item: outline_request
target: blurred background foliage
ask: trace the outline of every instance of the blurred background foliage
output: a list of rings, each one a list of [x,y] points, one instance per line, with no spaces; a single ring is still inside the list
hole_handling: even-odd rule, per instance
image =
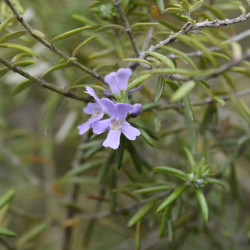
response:
[[[18,236],[12,239],[4,234],[0,237],[0,249],[35,249],[39,250],[70,249],[184,249],[249,249],[250,225],[249,209],[250,199],[249,164],[250,156],[249,137],[249,96],[234,98],[224,104],[220,98],[218,103],[193,106],[194,121],[190,121],[190,115],[187,108],[154,109],[146,111],[138,118],[130,120],[144,130],[147,135],[127,144],[121,164],[118,159],[119,153],[101,147],[104,135],[93,138],[91,132],[81,138],[76,127],[88,118],[82,111],[85,104],[73,99],[62,97],[35,84],[16,94],[14,88],[26,79],[10,71],[1,77],[0,92],[0,196],[4,195],[8,190],[15,189],[15,195],[0,209],[0,228],[8,228]],[[78,61],[103,75],[129,65],[121,59],[133,58],[134,54],[112,1],[49,0],[22,0],[21,4],[24,11],[24,18],[33,28],[42,32],[48,41],[65,32],[88,24],[93,27],[68,38],[55,42],[55,46],[68,55],[84,40],[91,38],[75,55]],[[170,166],[190,174],[190,167],[183,147],[189,148],[197,165],[204,158],[212,177],[217,179],[220,185],[208,184],[203,188],[209,210],[209,222],[205,222],[193,189],[189,189],[172,205],[164,238],[158,236],[163,213],[155,213],[156,205],[152,203],[148,215],[137,223],[135,227],[128,228],[127,224],[140,206],[156,200],[160,204],[162,198],[168,195],[170,191],[182,185],[183,180],[174,176],[153,171],[156,166]],[[205,29],[203,33],[184,36],[170,46],[186,53],[202,50],[204,54],[191,58],[199,69],[216,68],[236,58],[249,48],[249,36],[234,45],[222,47],[220,54],[212,54],[206,49],[249,29],[249,20],[242,23],[216,29]],[[181,29],[187,20],[176,15],[161,12],[162,6],[168,8],[181,1],[151,1],[123,0],[122,4],[131,25],[138,46],[141,50],[150,28],[154,27],[151,44],[156,44],[172,33]],[[199,82],[189,95],[192,104],[212,96],[219,97],[249,89],[249,63],[245,62],[224,75],[207,81],[209,89]],[[250,9],[246,1],[206,1],[201,8],[192,14],[192,18],[198,22],[206,20],[233,18],[241,15],[240,6]],[[19,38],[9,42],[24,45],[39,54],[39,59],[32,57],[36,62],[23,69],[39,77],[48,69],[64,61],[29,35],[25,34]],[[132,102],[146,104],[155,102],[156,96],[160,95],[158,103],[163,107],[171,105],[170,99],[176,87],[173,82],[165,82],[159,94],[159,77],[155,75],[144,82],[141,90],[133,94]],[[74,67],[68,66],[50,72],[42,77],[54,85],[66,88],[76,85],[97,84],[101,82]],[[0,47],[0,56],[11,62],[17,54],[17,50]],[[20,24],[12,23],[0,32],[1,37],[11,32],[25,30]],[[13,14],[2,0],[0,4],[1,23]],[[165,191],[146,193],[133,193],[138,189],[154,187],[165,184]],[[68,228],[72,237],[70,247],[62,247]],[[173,59],[176,67],[191,70],[190,66],[182,61]],[[131,79],[141,75],[144,69],[138,65]],[[152,62],[153,68],[165,68],[161,62]],[[84,86],[74,89],[78,93],[84,95]],[[77,201],[68,196],[73,193],[78,193]],[[169,51],[163,48],[159,53],[169,55]],[[73,216],[66,215],[71,211]]]

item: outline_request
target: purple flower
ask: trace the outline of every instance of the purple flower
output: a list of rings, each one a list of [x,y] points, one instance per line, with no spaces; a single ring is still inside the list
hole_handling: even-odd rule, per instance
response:
[[[142,113],[142,104],[134,104],[132,110],[129,112],[130,116],[134,118],[138,116]]]
[[[102,104],[101,99],[97,96],[92,88],[87,86],[86,89],[85,93],[89,94],[90,95],[94,98],[96,102],[94,103],[88,103],[88,105],[84,108],[84,112],[91,115],[91,116],[88,121],[82,124],[77,127],[79,130],[79,134],[81,135],[87,132],[92,125],[96,122],[98,121],[104,116],[105,110],[104,106]]]
[[[129,140],[135,140],[137,136],[141,135],[140,134],[140,131],[129,124],[125,119],[129,111],[133,110],[133,105],[129,104],[119,103],[115,104],[107,98],[103,98],[101,101],[107,112],[111,118],[105,120],[99,121],[96,122],[92,124],[94,134],[100,134],[108,130],[109,130],[108,136],[107,137],[103,144],[104,147],[110,147],[114,149],[118,149],[120,142],[120,136],[122,132]]]
[[[112,92],[117,95],[120,95],[120,90],[121,90],[125,91],[127,87],[129,78],[132,74],[132,70],[129,68],[121,68],[116,72],[112,72],[110,73],[104,77],[104,81],[108,84]]]

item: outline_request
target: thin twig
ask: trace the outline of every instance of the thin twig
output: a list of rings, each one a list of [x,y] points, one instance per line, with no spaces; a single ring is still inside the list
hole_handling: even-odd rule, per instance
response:
[[[172,79],[184,81],[194,80],[195,81],[207,80],[210,79],[215,78],[226,72],[233,67],[238,65],[242,62],[250,59],[250,48],[249,50],[245,52],[243,56],[241,58],[237,58],[227,63],[220,67],[221,68],[211,70],[211,73],[201,76],[184,76],[177,74],[173,74],[169,77]]]
[[[231,96],[238,97],[249,95],[250,95],[250,89],[246,89],[248,90],[245,90],[233,93],[230,95],[219,96],[221,97],[219,98],[225,101],[230,101],[230,98]],[[181,109],[185,107],[185,104],[181,102],[178,103],[170,104],[166,106],[157,108],[157,110],[161,111],[171,109]],[[191,106],[202,106],[212,104],[217,102],[216,100],[211,97],[210,98],[206,98],[205,100],[193,102],[192,101]]]
[[[116,8],[121,19],[122,23],[124,27],[125,32],[126,32],[129,39],[132,47],[134,51],[135,57],[139,57],[140,56],[140,52],[136,43],[134,36],[132,32],[132,29],[124,12],[120,3],[120,0],[113,0],[114,5]]]
[[[29,24],[25,22],[23,18],[20,14],[15,8],[14,6],[9,0],[5,0],[5,2],[9,7],[18,20],[23,26],[31,35],[33,37],[41,43],[46,47],[56,54],[68,61],[71,57],[61,51],[44,39],[40,37],[33,32],[33,30]],[[87,67],[80,63],[76,61],[73,61],[70,63],[83,71],[87,73],[93,77],[101,81],[102,82],[104,82],[104,80],[102,76],[101,76],[96,72]]]
[[[65,88],[65,89],[58,87],[49,83],[44,80],[37,77],[31,75],[25,71],[24,71],[19,67],[13,65],[6,60],[0,57],[0,63],[4,64],[6,66],[11,70],[14,72],[19,74],[33,82],[35,82],[39,84],[42,87],[49,89],[62,95],[67,97],[85,102],[89,102],[90,100],[90,99],[75,92],[73,92]]]
[[[237,42],[242,40],[250,36],[250,29],[247,30],[242,32],[236,35],[235,35],[229,39],[223,42],[222,44],[225,44],[231,42]],[[205,53],[203,51],[199,50],[198,51],[190,52],[185,54],[189,57],[201,56]],[[210,51],[211,52],[218,51],[222,49],[222,48],[215,46],[213,46],[206,49]],[[172,53],[167,56],[168,57],[171,59],[175,59],[180,57],[179,56],[173,53]]]
[[[206,21],[198,23],[197,23],[193,25],[189,22],[184,25],[181,30],[177,32],[172,34],[166,39],[162,41],[155,45],[153,45],[145,52],[141,53],[140,57],[138,58],[145,59],[149,56],[146,52],[153,52],[158,50],[164,46],[165,46],[175,41],[179,35],[186,34],[188,33],[197,31],[203,28],[218,28],[222,26],[226,26],[245,21],[249,18],[250,18],[250,13],[247,14],[243,14],[238,17],[232,19],[218,20],[218,19],[211,21]],[[130,65],[130,67],[133,71],[139,65],[138,63],[134,63]]]
[[[147,36],[145,40],[143,45],[142,52],[144,52],[149,48],[150,44],[153,34],[154,30],[154,26],[152,26],[154,25],[150,26],[149,31],[148,30]],[[155,19],[152,19],[152,22],[155,22]]]

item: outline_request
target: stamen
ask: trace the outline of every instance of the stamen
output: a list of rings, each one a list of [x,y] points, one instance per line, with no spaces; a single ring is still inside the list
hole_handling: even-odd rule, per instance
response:
[[[102,112],[99,110],[93,110],[92,113],[92,117],[95,118]]]
[[[120,129],[123,123],[123,120],[122,120],[118,118],[119,119],[115,119],[111,121],[111,129],[116,131]]]

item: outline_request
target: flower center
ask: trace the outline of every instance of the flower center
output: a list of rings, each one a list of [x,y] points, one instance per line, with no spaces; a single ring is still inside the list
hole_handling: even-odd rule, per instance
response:
[[[111,129],[116,131],[120,129],[123,123],[123,120],[120,119],[118,118],[111,121]]]
[[[101,113],[101,111],[97,109],[98,110],[93,110],[92,113],[92,117],[95,118]]]

